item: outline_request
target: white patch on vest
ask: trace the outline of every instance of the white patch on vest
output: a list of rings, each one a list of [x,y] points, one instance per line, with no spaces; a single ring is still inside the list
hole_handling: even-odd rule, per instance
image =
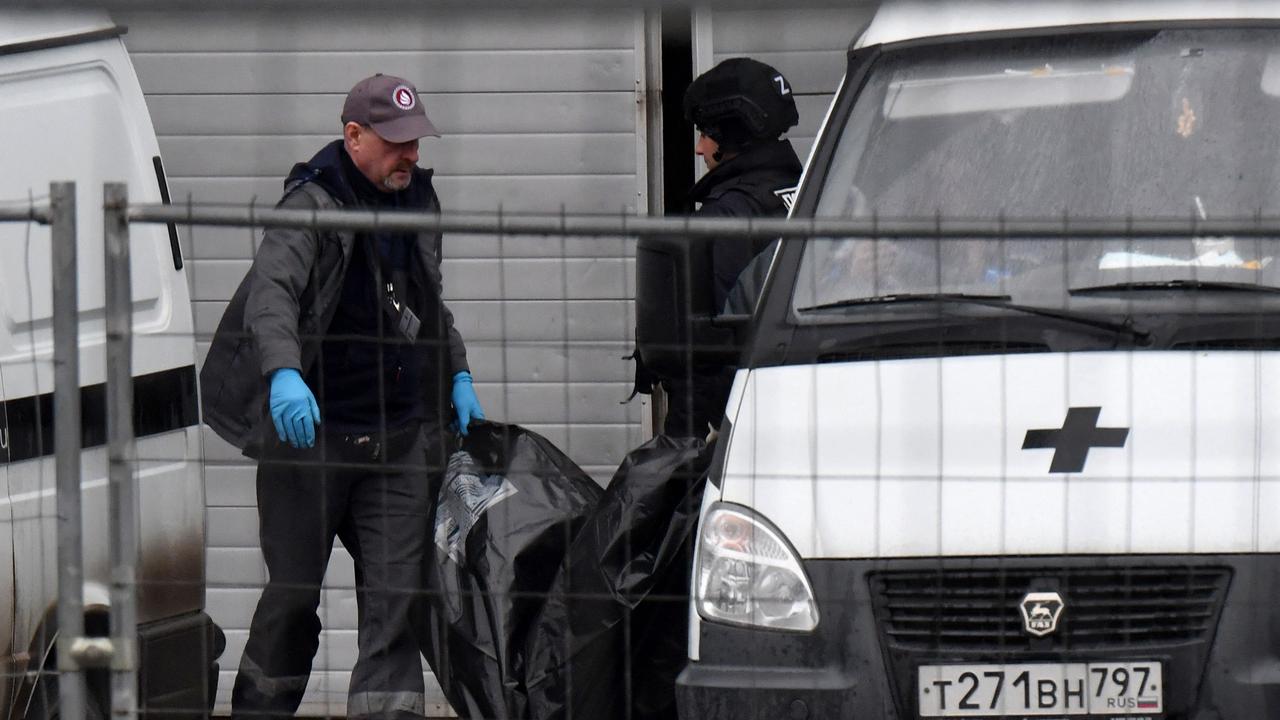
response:
[[[794,187],[784,188],[774,191],[773,194],[781,199],[787,211],[790,212],[794,203],[796,195],[798,190],[798,186],[792,186]]]

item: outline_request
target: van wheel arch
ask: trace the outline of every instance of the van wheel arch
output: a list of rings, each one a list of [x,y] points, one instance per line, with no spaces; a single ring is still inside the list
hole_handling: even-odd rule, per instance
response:
[[[39,671],[24,693],[26,710],[22,716],[25,720],[61,720],[57,660],[56,655],[57,623],[56,609],[51,608],[33,645],[32,657],[43,658]],[[110,673],[105,667],[86,670],[87,690],[85,701],[85,720],[104,720],[108,717],[110,708]],[[85,635],[91,637],[107,637],[110,631],[108,610],[103,607],[85,609]]]

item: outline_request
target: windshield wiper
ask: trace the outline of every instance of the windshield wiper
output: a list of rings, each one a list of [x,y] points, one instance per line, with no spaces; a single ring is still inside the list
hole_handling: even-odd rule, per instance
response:
[[[801,312],[813,311],[870,305],[894,304],[901,302],[929,302],[944,303],[949,302],[981,304],[994,304],[1004,307],[1013,300],[1010,295],[946,293],[902,293],[855,298],[850,298],[796,309]]]
[[[846,299],[812,306],[797,308],[798,312],[818,311],[862,306],[922,303],[966,305],[978,305],[1049,318],[1106,330],[1115,333],[1127,335],[1140,342],[1147,342],[1148,334],[1127,323],[1111,321],[1069,311],[1012,303],[1012,296],[946,293],[908,293],[901,294]]]
[[[1164,281],[1133,282],[1075,288],[1068,289],[1070,295],[1104,294],[1122,292],[1183,291],[1237,292],[1265,294],[1280,294],[1280,287],[1247,283],[1206,281],[1183,279],[1173,279]]]

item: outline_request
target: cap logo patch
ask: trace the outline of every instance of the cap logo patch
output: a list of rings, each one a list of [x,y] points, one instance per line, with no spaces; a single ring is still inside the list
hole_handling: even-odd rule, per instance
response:
[[[412,110],[416,104],[416,98],[415,94],[411,89],[404,85],[399,85],[393,90],[392,97],[394,104],[402,110]]]

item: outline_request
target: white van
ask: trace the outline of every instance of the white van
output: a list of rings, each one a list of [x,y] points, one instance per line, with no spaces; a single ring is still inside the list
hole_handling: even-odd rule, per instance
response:
[[[84,591],[87,632],[105,636],[110,612],[104,398],[105,358],[102,196],[104,181],[127,182],[131,201],[159,202],[167,195],[157,142],[139,84],[116,26],[102,13],[0,12],[0,131],[6,139],[0,154],[0,201],[46,197],[51,181],[75,181],[77,192],[80,367],[83,426]],[[195,717],[209,708],[222,636],[204,612],[204,515],[192,316],[176,231],[161,225],[132,226],[134,407],[141,511],[138,606],[140,664],[139,706],[151,717]],[[51,258],[49,228],[33,224],[0,223],[0,496],[0,718],[47,718],[57,716],[53,647],[56,630],[56,530],[54,465]],[[90,713],[100,715],[107,706],[99,671]]]
[[[1185,230],[1168,237],[1097,236],[1056,239],[821,238],[784,244],[776,254],[732,393],[697,536],[688,665],[678,683],[682,718],[1137,718],[1251,720],[1280,714],[1280,237],[1203,237]],[[1005,220],[1171,218],[1194,221],[1280,216],[1280,4],[1272,2],[964,2],[888,3],[849,50],[847,72],[808,164],[794,212],[801,217]]]

